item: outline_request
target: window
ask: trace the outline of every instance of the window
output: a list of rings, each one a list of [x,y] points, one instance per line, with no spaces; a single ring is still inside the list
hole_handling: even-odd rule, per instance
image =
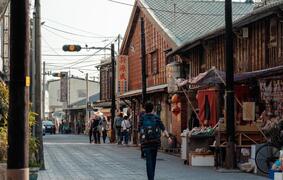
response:
[[[151,70],[152,74],[157,74],[158,72],[158,53],[156,52],[158,52],[156,49],[155,51],[151,53]]]

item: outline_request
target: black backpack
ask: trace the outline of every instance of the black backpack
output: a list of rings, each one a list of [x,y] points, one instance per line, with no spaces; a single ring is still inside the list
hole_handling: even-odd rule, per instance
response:
[[[141,143],[142,146],[147,145],[160,145],[161,130],[159,126],[159,121],[160,121],[159,117],[153,114],[146,114],[141,117],[142,123],[140,131]]]

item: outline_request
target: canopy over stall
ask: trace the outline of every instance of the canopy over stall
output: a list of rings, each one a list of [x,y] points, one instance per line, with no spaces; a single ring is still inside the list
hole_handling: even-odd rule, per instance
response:
[[[197,76],[193,78],[186,80],[182,79],[178,79],[176,82],[179,87],[182,87],[186,85],[195,85],[199,87],[204,86],[215,84],[221,84],[221,83],[225,84],[225,72],[219,70],[214,67],[203,73],[201,73]],[[283,65],[275,67],[274,67],[262,70],[247,72],[246,72],[235,74],[234,78],[234,82],[242,82],[247,81],[253,79],[262,79],[270,77],[280,76],[283,75]]]

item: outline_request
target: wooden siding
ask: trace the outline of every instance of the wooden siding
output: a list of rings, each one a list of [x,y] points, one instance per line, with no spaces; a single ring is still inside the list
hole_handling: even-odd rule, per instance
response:
[[[144,17],[145,25],[146,47],[146,51],[147,73],[147,87],[154,86],[164,84],[166,83],[166,56],[164,51],[170,47],[168,42],[166,40],[161,34],[155,26],[155,24],[150,21],[146,16],[142,15]],[[141,89],[141,64],[140,31],[140,25],[139,21],[136,25],[133,36],[130,41],[128,49],[129,71],[129,91],[134,90]],[[151,53],[155,51],[157,52],[158,69],[157,73],[153,73],[152,70]]]
[[[234,65],[235,73],[252,71],[269,68],[283,64],[283,22],[279,21],[281,20],[275,16],[269,17],[248,25],[244,28],[248,28],[248,37],[242,37],[242,29],[240,29],[235,32],[234,43]],[[225,71],[225,35],[221,35],[214,38],[208,40],[204,40],[201,46],[195,47],[189,50],[186,54],[189,54],[189,61],[191,64],[191,76],[194,77],[200,73],[205,71],[209,69],[213,66],[222,71]],[[202,65],[201,57],[205,57],[203,61],[204,64]]]

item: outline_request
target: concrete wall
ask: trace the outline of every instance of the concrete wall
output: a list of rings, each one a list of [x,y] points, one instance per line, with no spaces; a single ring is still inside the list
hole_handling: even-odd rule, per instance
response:
[[[60,80],[53,80],[48,82],[49,105],[49,112],[61,110],[63,109],[63,104],[64,103],[60,102]],[[71,104],[86,98],[86,82],[84,79],[72,78],[70,80],[70,86],[69,90],[70,94],[70,104]],[[94,94],[99,93],[100,90],[100,86],[98,82],[91,81],[90,80],[88,84],[89,88],[89,96],[93,95]]]

